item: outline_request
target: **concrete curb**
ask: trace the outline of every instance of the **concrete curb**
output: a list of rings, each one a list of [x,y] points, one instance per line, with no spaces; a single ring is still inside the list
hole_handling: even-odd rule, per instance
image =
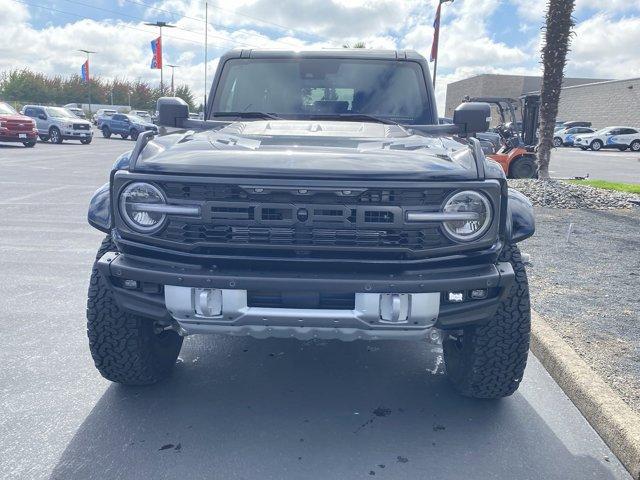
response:
[[[536,312],[532,312],[531,350],[553,378],[563,390],[634,478],[640,480],[640,418],[587,364]]]

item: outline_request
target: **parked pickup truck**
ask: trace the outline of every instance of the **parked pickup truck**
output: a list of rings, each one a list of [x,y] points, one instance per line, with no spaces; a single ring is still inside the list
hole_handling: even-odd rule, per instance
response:
[[[4,102],[0,102],[0,142],[8,142],[21,143],[26,147],[35,147],[37,140],[37,128],[35,122],[30,118],[20,114],[8,104]]]
[[[488,129],[489,104],[469,102],[456,108],[452,125],[440,125],[427,61],[414,51],[337,50],[300,52],[234,51],[222,56],[210,91],[206,120],[191,120],[186,102],[173,97],[158,100],[159,125],[175,132],[158,137],[153,130],[140,135],[133,150],[118,158],[107,183],[94,194],[89,207],[88,223],[107,234],[98,250],[90,282],[87,311],[89,344],[96,367],[105,378],[125,384],[152,384],[170,374],[186,335],[209,334],[310,339],[435,341],[442,338],[447,374],[460,393],[475,398],[496,398],[513,394],[522,379],[528,354],[530,327],[529,292],[525,267],[517,243],[534,234],[533,206],[523,195],[508,188],[504,172],[496,162],[486,159],[474,134]]]
[[[129,114],[117,114],[103,118],[100,128],[104,137],[109,138],[114,134],[119,135],[124,139],[131,137],[132,140],[137,140],[140,133],[147,131],[157,133],[158,129],[156,125],[138,116]]]

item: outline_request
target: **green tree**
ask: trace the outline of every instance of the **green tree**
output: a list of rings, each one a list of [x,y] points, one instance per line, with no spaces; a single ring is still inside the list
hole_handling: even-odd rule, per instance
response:
[[[194,96],[189,86],[185,85],[179,85],[175,90],[175,96],[180,98],[186,102],[189,106],[189,110],[193,112],[196,111],[195,100]]]

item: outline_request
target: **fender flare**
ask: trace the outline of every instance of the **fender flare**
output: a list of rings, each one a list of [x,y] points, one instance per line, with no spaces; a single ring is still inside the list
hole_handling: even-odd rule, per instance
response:
[[[96,190],[90,200],[87,217],[88,223],[96,229],[106,233],[109,233],[113,227],[113,220],[111,198],[110,181]],[[130,161],[131,152],[127,152],[118,157],[111,170],[110,180],[116,171],[121,170],[128,169]]]
[[[508,191],[507,216],[506,221],[506,239],[508,243],[518,243],[532,236],[535,232],[535,219],[533,206],[530,200],[519,191],[509,188]]]

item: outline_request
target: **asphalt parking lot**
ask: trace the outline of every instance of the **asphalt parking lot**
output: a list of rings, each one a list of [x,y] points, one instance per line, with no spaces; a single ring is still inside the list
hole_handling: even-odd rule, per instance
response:
[[[563,147],[553,149],[550,170],[551,177],[564,178],[571,178],[577,176],[623,183],[640,183],[640,153],[628,151],[622,152],[615,150],[603,150],[598,152],[588,151],[583,151],[577,148]]]
[[[0,145],[0,410],[0,477],[11,479],[317,479],[388,478],[399,479],[444,478],[575,479],[630,479],[624,468],[532,355],[521,388],[513,397],[497,402],[473,401],[456,396],[441,373],[438,348],[420,343],[305,342],[218,337],[189,337],[185,342],[175,374],[167,381],[149,388],[127,388],[105,382],[93,367],[85,335],[85,295],[91,264],[102,235],[86,225],[86,208],[92,192],[108,179],[109,168],[118,154],[133,147],[132,141],[96,138],[88,147],[72,141],[61,145],[39,144],[33,149]]]

